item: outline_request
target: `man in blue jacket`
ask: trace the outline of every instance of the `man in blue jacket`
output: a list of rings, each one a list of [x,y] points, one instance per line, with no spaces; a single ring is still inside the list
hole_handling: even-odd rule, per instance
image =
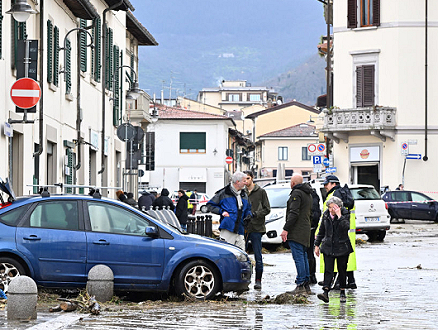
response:
[[[244,230],[244,219],[249,216],[251,216],[251,207],[246,193],[244,189],[247,175],[239,171],[232,174],[232,182],[223,188],[219,190],[207,204],[210,212],[220,215],[220,238],[225,241],[239,247],[243,250],[245,250]]]

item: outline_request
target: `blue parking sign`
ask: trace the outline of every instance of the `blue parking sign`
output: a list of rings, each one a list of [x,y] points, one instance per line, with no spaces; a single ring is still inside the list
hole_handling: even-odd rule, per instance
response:
[[[313,156],[313,164],[322,164],[322,156]]]

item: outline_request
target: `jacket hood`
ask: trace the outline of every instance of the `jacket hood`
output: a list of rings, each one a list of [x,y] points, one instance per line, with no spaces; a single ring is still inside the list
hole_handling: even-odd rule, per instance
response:
[[[304,184],[299,184],[293,187],[293,189],[299,189],[306,193],[310,194],[312,191],[312,187],[307,183],[302,183]]]
[[[161,195],[164,196],[168,196],[169,195],[169,191],[165,188],[163,188],[161,192]]]

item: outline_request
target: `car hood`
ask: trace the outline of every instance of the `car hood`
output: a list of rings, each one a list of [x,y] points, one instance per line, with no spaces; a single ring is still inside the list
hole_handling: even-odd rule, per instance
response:
[[[224,241],[219,241],[219,240],[207,237],[200,236],[195,234],[189,234],[183,236],[185,239],[191,242],[196,243],[207,244],[214,247],[221,248],[222,248],[230,252],[237,252],[235,251],[246,253],[239,248],[231,244]]]

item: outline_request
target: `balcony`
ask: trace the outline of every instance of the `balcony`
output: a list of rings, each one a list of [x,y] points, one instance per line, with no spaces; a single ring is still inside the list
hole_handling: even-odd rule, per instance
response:
[[[147,93],[142,93],[136,100],[134,106],[129,112],[130,119],[131,121],[140,123],[143,122],[151,123],[152,122],[152,118],[151,114],[150,105],[151,98],[150,97]]]
[[[320,131],[337,143],[339,143],[341,138],[347,144],[350,133],[354,132],[358,132],[362,134],[369,134],[375,136],[385,142],[388,137],[394,142],[396,122],[396,108],[388,107],[380,107],[376,106],[374,107],[351,109],[332,109],[330,113],[326,110],[323,125]]]

